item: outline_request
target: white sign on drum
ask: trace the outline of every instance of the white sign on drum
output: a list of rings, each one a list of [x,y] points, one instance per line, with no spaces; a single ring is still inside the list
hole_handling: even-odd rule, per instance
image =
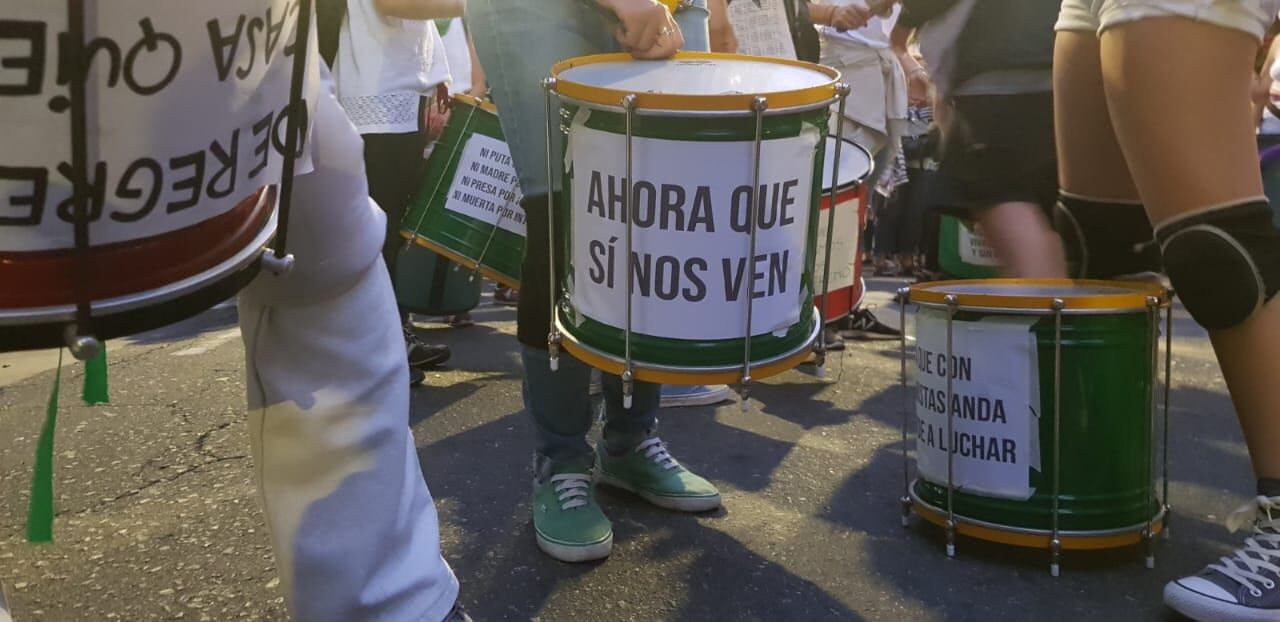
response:
[[[837,229],[832,237],[831,251],[832,267],[828,279],[827,291],[834,292],[854,286],[856,262],[859,246],[860,227],[859,199],[854,199],[838,203],[835,209],[835,216]],[[825,248],[830,217],[829,210],[820,210],[817,240],[817,255],[814,276],[817,288],[821,288],[824,276]]]
[[[634,138],[636,216],[633,228],[633,331],[662,338],[711,340],[740,338],[746,334],[746,306],[749,295],[753,305],[752,335],[780,332],[797,323],[804,291],[801,278],[804,268],[818,130],[793,137],[764,141],[760,174],[762,208],[758,212],[755,256],[748,260],[753,151],[751,142],[703,142]],[[625,328],[627,308],[625,193],[626,157],[625,136],[587,128],[580,117],[570,131],[568,156],[572,173],[572,303],[585,315],[615,328]],[[754,272],[754,291],[748,289],[749,271]]]
[[[468,140],[462,152],[457,170],[449,188],[445,205],[446,209],[498,227],[522,237],[526,235],[525,213],[519,203],[522,197],[519,188],[517,175],[506,143],[485,135],[473,134]]]
[[[1000,266],[999,261],[994,251],[987,243],[979,225],[974,223],[972,228],[963,221],[957,221],[959,255],[963,262],[971,265],[990,266]]]
[[[1030,469],[1039,467],[1039,388],[1036,340],[1029,327],[1036,319],[989,317],[979,321],[954,321],[951,365],[947,366],[947,317],[945,312],[923,308],[917,317],[916,373],[917,459],[921,477],[944,486],[947,481],[947,449],[954,454],[953,475],[956,488],[967,492],[1025,501],[1036,491],[1030,485]],[[952,376],[952,434],[947,439],[947,368]]]
[[[297,0],[223,0],[204,2],[176,2],[164,0],[116,0],[86,3],[86,42],[89,58],[85,98],[92,244],[101,245],[155,236],[194,225],[227,212],[262,186],[279,182],[281,176],[298,7]],[[0,24],[0,104],[0,242],[0,251],[19,252],[72,248],[70,93],[59,40],[68,28],[65,2],[7,2]],[[320,72],[313,36],[305,94],[311,119]],[[311,170],[305,156],[295,171],[300,174]]]

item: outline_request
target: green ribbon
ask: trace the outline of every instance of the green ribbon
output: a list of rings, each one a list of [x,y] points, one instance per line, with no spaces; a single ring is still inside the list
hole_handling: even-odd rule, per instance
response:
[[[443,38],[449,30],[452,24],[452,18],[448,18],[446,19],[438,19],[434,20],[438,33]]]
[[[109,403],[107,375],[106,345],[104,342],[97,356],[85,362],[85,375],[82,398],[86,405]]]
[[[59,350],[58,366],[46,410],[46,418],[38,441],[27,523],[27,541],[33,543],[52,543],[53,535],[54,503],[53,494],[53,466],[54,438],[57,414],[63,352]]]

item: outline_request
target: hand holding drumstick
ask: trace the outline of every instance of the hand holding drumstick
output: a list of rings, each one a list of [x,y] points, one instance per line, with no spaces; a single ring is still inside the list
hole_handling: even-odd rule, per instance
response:
[[[622,47],[636,58],[647,59],[660,59],[670,57],[683,46],[684,42],[681,32],[667,7],[655,0],[595,0],[597,6],[612,14],[617,20],[614,35]]]

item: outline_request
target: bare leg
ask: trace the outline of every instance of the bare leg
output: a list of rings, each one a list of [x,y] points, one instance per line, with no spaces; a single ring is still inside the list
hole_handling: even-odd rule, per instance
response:
[[[1251,66],[1259,43],[1245,33],[1178,18],[1158,18],[1121,25],[1103,33],[1100,43],[1102,79],[1116,136],[1154,225],[1196,209],[1257,199],[1263,195],[1250,112]],[[1257,476],[1280,479],[1280,454],[1271,450],[1280,445],[1280,383],[1274,382],[1273,357],[1280,344],[1280,300],[1274,300],[1239,326],[1209,333],[1246,437]]]
[[[976,212],[987,241],[1001,260],[1003,276],[1018,278],[1066,278],[1066,266],[1061,240],[1051,227],[1039,206],[1029,202],[1009,202]]]

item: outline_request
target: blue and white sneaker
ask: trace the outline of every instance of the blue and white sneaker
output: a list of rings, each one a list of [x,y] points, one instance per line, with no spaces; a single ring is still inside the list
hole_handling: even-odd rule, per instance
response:
[[[717,404],[730,399],[732,392],[728,385],[662,385],[660,407],[669,408],[699,406]]]
[[[1280,622],[1280,557],[1280,497],[1259,496],[1233,513],[1227,519],[1227,527],[1233,531],[1252,522],[1254,532],[1234,554],[1206,567],[1201,573],[1172,581],[1164,588],[1164,600],[1167,605],[1187,617],[1200,622]]]

